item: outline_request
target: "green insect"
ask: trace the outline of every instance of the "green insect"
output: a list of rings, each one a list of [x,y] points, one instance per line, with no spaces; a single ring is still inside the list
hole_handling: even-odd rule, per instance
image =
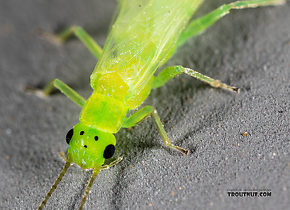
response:
[[[155,108],[151,106],[146,106],[140,109],[130,116],[127,116],[129,111],[136,109],[141,105],[150,93],[150,91],[163,85],[172,78],[183,73],[203,81],[214,87],[222,88],[238,93],[238,88],[227,85],[197,72],[191,69],[180,66],[167,67],[157,75],[153,74],[173,55],[177,48],[184,44],[188,39],[201,33],[206,29],[228,13],[232,9],[254,8],[253,7],[283,4],[286,0],[259,0],[237,1],[220,7],[200,18],[191,21],[192,16],[204,0],[119,0],[117,10],[118,14],[115,18],[103,49],[80,27],[71,27],[55,37],[60,40],[65,40],[71,35],[75,34],[99,61],[90,77],[90,83],[94,93],[86,100],[60,80],[56,79],[52,80],[41,93],[49,95],[54,86],[83,109],[80,114],[80,121],[67,133],[66,140],[69,145],[67,154],[64,158],[67,162],[55,182],[37,209],[43,208],[71,164],[74,163],[85,169],[93,170],[93,175],[89,181],[81,201],[79,209],[83,208],[92,185],[99,172],[112,166],[119,162],[123,158],[119,158],[108,165],[104,165],[105,160],[112,157],[115,150],[116,140],[114,135],[122,128],[130,128],[140,122],[150,114],[166,146],[188,155],[189,150],[182,148],[171,143],[162,124]]]

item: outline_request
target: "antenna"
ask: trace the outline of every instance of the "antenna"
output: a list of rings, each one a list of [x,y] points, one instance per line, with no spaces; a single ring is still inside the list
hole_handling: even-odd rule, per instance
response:
[[[64,175],[70,166],[71,164],[71,162],[67,161],[64,167],[55,181],[50,190],[46,195],[45,197],[39,206],[38,209],[39,210],[43,209],[43,208],[54,191],[57,187],[57,186],[62,179]]]
[[[97,176],[100,171],[100,169],[95,169],[97,170],[94,170],[92,177],[89,179],[91,180],[89,180],[84,193],[79,207],[79,210],[82,210],[85,203],[88,195],[93,184],[93,183]]]

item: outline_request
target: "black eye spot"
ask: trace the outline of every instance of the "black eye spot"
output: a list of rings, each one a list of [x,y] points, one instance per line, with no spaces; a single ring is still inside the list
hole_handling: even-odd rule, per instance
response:
[[[87,148],[87,145],[84,145],[85,148]]]
[[[94,138],[96,142],[98,140],[98,136],[96,136]]]
[[[66,141],[68,145],[73,135],[73,128],[69,130],[66,136]]]
[[[107,159],[111,158],[114,154],[115,150],[115,146],[111,144],[112,145],[108,145],[105,149],[103,155],[104,158]]]
[[[84,133],[84,131],[82,131],[81,130],[80,135],[83,135]]]

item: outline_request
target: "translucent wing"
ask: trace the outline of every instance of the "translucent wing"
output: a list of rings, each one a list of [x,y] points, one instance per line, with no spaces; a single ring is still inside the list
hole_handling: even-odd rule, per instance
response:
[[[138,93],[147,85],[157,68],[166,61],[168,60],[175,50],[177,39],[191,17],[202,1],[203,0],[184,0],[180,1],[174,0],[119,0],[120,13],[113,24],[105,45],[102,57],[99,61],[95,69],[91,78],[91,82],[95,82],[94,80],[98,74],[103,74],[111,72],[117,72],[128,85],[131,91]]]
[[[112,26],[115,22],[117,18],[120,11],[120,9],[122,4],[122,0],[117,0],[117,5],[112,17],[109,28],[110,31],[112,27]]]

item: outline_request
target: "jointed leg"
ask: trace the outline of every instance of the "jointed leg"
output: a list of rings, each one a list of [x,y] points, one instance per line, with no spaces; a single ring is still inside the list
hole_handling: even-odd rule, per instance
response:
[[[54,87],[61,91],[61,92],[78,105],[82,107],[85,104],[86,100],[75,91],[63,82],[58,79],[53,79],[42,89],[26,88],[25,90],[29,92],[31,92],[41,97],[50,95]]]
[[[42,36],[43,36],[51,41],[56,42],[54,41],[62,42],[66,40],[71,36],[74,35],[78,37],[83,43],[91,52],[95,57],[99,59],[101,57],[102,51],[101,47],[94,41],[92,37],[88,34],[80,27],[76,26],[72,26],[61,33],[57,35],[42,31],[41,37]],[[44,89],[40,90],[39,90],[32,88],[25,88],[26,91],[32,92],[39,96],[48,96],[52,91],[54,87],[55,87],[68,97],[74,102],[82,107],[85,103],[85,99],[82,97],[63,82],[57,79],[54,79],[47,84]]]
[[[177,150],[187,155],[188,154],[190,153],[190,150],[186,149],[173,145],[168,137],[166,132],[162,124],[159,116],[156,110],[155,109],[152,113],[153,119],[158,131],[162,138],[166,146]]]
[[[206,15],[202,17],[192,21],[182,33],[179,38],[178,42],[178,46],[182,45],[188,39],[203,32],[206,29],[216,22],[218,20],[230,12],[231,9],[236,9],[253,8],[263,6],[276,5],[280,5],[286,2],[284,1],[286,0],[249,0],[245,1],[238,1],[223,5]]]
[[[133,127],[134,126],[143,120],[153,112],[154,108],[151,106],[146,106],[136,112],[130,116],[126,120],[122,125],[122,127],[127,128]]]
[[[45,95],[49,95],[53,89],[53,87],[57,88],[58,89],[65,95],[75,103],[82,107],[85,104],[86,100],[75,91],[63,82],[58,79],[53,79],[55,80],[50,81],[46,87],[45,87],[43,91]]]
[[[177,146],[173,145],[168,137],[166,132],[162,124],[159,116],[156,110],[151,106],[145,106],[145,107],[139,110],[128,118],[127,119],[124,123],[122,127],[128,128],[134,126],[145,118],[151,114],[152,114],[153,120],[162,139],[165,145],[166,146],[177,150],[185,154],[189,154],[190,151]]]
[[[221,88],[232,91],[236,93],[240,92],[239,91],[239,88],[227,85],[227,84],[222,83],[219,81],[204,75],[194,70],[180,66],[172,66],[166,68],[162,71],[159,74],[155,79],[153,84],[153,88],[157,88],[163,85],[169,80],[174,77],[182,73],[184,73],[195,78],[207,83],[214,87],[219,88]]]
[[[65,41],[73,35],[74,35],[81,40],[81,41],[89,50],[96,58],[100,59],[102,53],[102,49],[94,39],[82,28],[78,26],[73,26],[66,29],[60,33],[58,34],[52,34],[48,32],[42,31],[40,32],[40,36],[41,36],[52,42],[57,43],[61,43]]]

